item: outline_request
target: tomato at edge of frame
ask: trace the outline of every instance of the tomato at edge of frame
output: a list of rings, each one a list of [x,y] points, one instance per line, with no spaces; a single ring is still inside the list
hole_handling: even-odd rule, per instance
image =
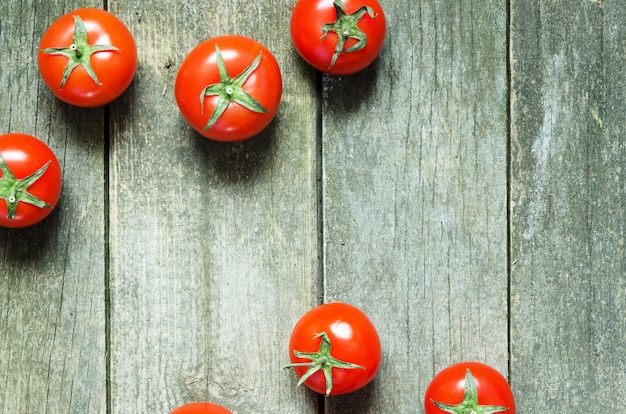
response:
[[[378,56],[382,48],[386,33],[386,24],[385,15],[381,6],[377,0],[342,0],[346,8],[345,14],[352,14],[363,6],[370,6],[374,13],[374,18],[365,13],[358,23],[358,27],[367,37],[366,47],[356,51],[341,53],[334,64],[330,67],[331,60],[336,48],[338,37],[335,32],[331,31],[322,39],[324,34],[322,27],[326,24],[336,22],[337,14],[333,0],[299,0],[294,7],[291,18],[290,27],[292,41],[296,50],[305,61],[318,70],[324,72],[335,75],[349,75],[361,71],[371,64]],[[343,50],[352,46],[358,41],[351,38],[344,43]]]
[[[185,404],[173,410],[170,414],[232,414],[232,412],[221,406],[213,403],[207,402],[193,402],[191,403]]]
[[[479,405],[500,406],[510,408],[500,413],[515,414],[516,408],[514,397],[506,378],[495,369],[483,363],[474,361],[467,361],[451,365],[445,368],[433,377],[426,391],[424,399],[425,414],[445,414],[446,412],[436,407],[432,400],[446,404],[458,404],[464,399],[466,370],[469,369],[475,381]]]
[[[180,111],[185,120],[201,135],[212,140],[224,142],[233,142],[245,140],[255,136],[268,126],[275,116],[281,100],[282,92],[282,78],[278,62],[268,48],[254,39],[239,35],[226,35],[206,39],[190,51],[181,64],[175,82],[175,96]],[[217,46],[220,50],[229,78],[234,79],[253,63],[257,57],[261,57],[258,65],[241,86],[244,91],[261,105],[268,112],[255,112],[232,100],[211,128],[205,129],[214,111],[219,99],[217,95],[206,96],[200,101],[201,94],[207,86],[219,84],[221,80],[218,68]]]
[[[381,343],[376,328],[366,314],[355,306],[341,302],[332,302],[317,306],[306,313],[298,320],[292,331],[289,343],[290,362],[295,363],[311,362],[309,360],[296,357],[293,351],[308,352],[317,352],[320,348],[321,338],[313,338],[322,332],[326,332],[332,345],[331,356],[339,360],[359,365],[364,368],[332,368],[332,375],[333,386],[329,395],[339,395],[353,392],[362,388],[372,381],[379,369],[382,357]],[[317,371],[303,383],[314,392],[326,394],[326,384],[323,372]],[[308,367],[292,367],[299,379],[307,371]]]
[[[0,226],[8,228],[19,228],[31,226],[41,221],[49,215],[56,205],[60,197],[62,185],[62,171],[57,158],[53,152],[44,142],[33,136],[21,133],[9,133],[0,135],[0,153],[9,170],[18,180],[29,176],[41,168],[50,160],[50,163],[41,177],[27,188],[28,193],[46,202],[51,207],[43,208],[24,202],[18,202],[14,218],[8,218],[8,207],[6,199],[0,197]],[[5,178],[2,172],[0,172],[0,179]]]
[[[38,65],[42,79],[56,97],[67,103],[79,107],[97,107],[109,103],[120,96],[128,87],[134,78],[137,67],[137,49],[134,37],[122,21],[110,12],[96,8],[80,8],[61,16],[50,25],[39,42]],[[67,56],[46,53],[42,50],[49,48],[70,48],[74,41],[75,25],[75,16],[81,17],[87,32],[87,44],[92,45],[104,45],[117,47],[120,51],[95,51],[89,59],[100,85],[93,80],[83,66],[79,65],[72,70],[65,84],[61,87],[62,78],[69,61]]]

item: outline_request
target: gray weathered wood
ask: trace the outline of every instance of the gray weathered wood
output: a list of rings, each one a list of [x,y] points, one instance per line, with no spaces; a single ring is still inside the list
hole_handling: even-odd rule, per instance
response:
[[[73,109],[54,98],[40,79],[36,65],[38,39],[57,16],[80,6],[104,7],[102,0],[2,0],[0,6],[0,133],[19,131],[37,136],[53,148],[64,169],[64,189],[58,209],[42,223],[26,230],[0,230],[0,414],[63,413],[165,413],[188,401],[209,400],[225,405],[238,414],[279,413],[422,413],[423,393],[434,374],[449,363],[470,359],[485,361],[510,377],[520,413],[611,412],[626,409],[626,254],[625,250],[626,78],[626,3],[616,0],[536,1],[382,0],[390,28],[380,59],[359,75],[336,78],[318,75],[295,54],[289,38],[289,17],[296,0],[236,1],[108,0],[107,7],[127,24],[137,39],[140,63],[131,88],[107,109]],[[230,33],[252,36],[273,50],[284,73],[283,101],[275,121],[258,138],[238,144],[215,144],[194,133],[177,112],[173,90],[176,71],[184,56],[203,38]],[[357,394],[323,399],[304,388],[296,389],[294,373],[284,370],[289,334],[297,318],[320,301],[347,300],[365,310],[379,329],[385,354],[380,373],[371,386]]]
[[[626,68],[626,3],[619,1],[581,1],[567,6],[553,1],[512,1],[512,138],[511,142],[512,352],[511,380],[522,412],[621,412],[626,408],[626,318],[626,253],[625,249],[626,195],[624,168],[626,161],[625,132]]]
[[[37,67],[37,47],[41,36],[50,23],[69,9],[84,5],[102,6],[98,2],[80,1],[63,4],[46,1],[2,1],[0,5],[0,91],[0,133],[22,132],[34,135],[48,144],[58,157],[63,170],[63,192],[57,208],[45,221],[31,228],[19,230],[0,229],[0,349],[0,413],[106,413],[105,309],[104,290],[105,277],[104,242],[104,170],[103,109],[83,110],[69,107],[55,98],[40,79]]]
[[[166,412],[183,403],[202,399],[220,403],[237,413],[317,413],[317,399],[295,388],[296,377],[282,368],[289,360],[287,347],[290,331],[299,316],[315,304],[319,295],[317,269],[316,98],[314,73],[295,57],[288,35],[289,3],[278,1],[256,2],[232,1],[226,2],[110,1],[110,8],[128,24],[138,43],[140,64],[136,80],[127,94],[111,108],[112,135],[110,185],[111,215],[110,233],[111,361],[111,412],[118,413]],[[273,51],[283,70],[284,96],[278,115],[268,129],[252,140],[236,144],[215,144],[201,137],[188,127],[178,112],[174,98],[174,80],[181,61],[192,48],[207,37],[232,33],[243,34],[257,39]]]
[[[419,2],[407,1],[382,1],[387,14],[389,30],[383,52],[371,68],[352,77],[326,78],[323,114],[324,259],[325,299],[349,301],[366,311],[380,330],[384,356],[380,374],[368,390],[330,402],[331,413],[421,413],[424,393],[432,375],[449,364],[465,360],[478,360],[491,364],[506,375],[508,362],[506,205],[507,91],[506,60],[506,10],[504,1],[468,2]]]

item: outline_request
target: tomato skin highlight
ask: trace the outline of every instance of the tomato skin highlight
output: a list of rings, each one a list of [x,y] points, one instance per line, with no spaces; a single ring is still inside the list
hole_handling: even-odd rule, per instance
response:
[[[485,411],[489,412],[502,412],[508,414],[515,414],[516,410],[514,396],[506,379],[496,370],[490,366],[480,362],[468,361],[451,365],[441,371],[433,377],[426,391],[424,399],[425,414],[443,414],[447,413],[436,406],[433,401],[448,404],[459,404],[464,398],[466,383],[465,379],[468,368],[475,382],[479,406],[499,406],[509,408],[505,411]]]
[[[225,35],[204,40],[189,52],[181,64],[175,82],[175,96],[180,111],[185,120],[201,135],[212,140],[224,142],[237,142],[254,137],[269,125],[275,116],[281,100],[282,92],[282,78],[279,66],[273,54],[265,46],[253,39],[238,35]],[[234,101],[230,102],[223,113],[209,129],[205,128],[218,103],[219,96],[209,96],[199,99],[204,89],[210,85],[219,84],[221,79],[218,67],[218,59],[216,47],[219,49],[227,71],[231,78],[237,77],[256,59],[261,56],[258,65],[242,85],[242,89],[262,106],[267,112],[255,112]]]
[[[315,307],[303,315],[294,327],[290,339],[289,346],[290,362],[295,363],[306,363],[310,360],[296,357],[294,351],[313,353],[319,350],[322,339],[315,336],[323,332],[327,334],[332,345],[331,354],[336,359],[358,365],[362,367],[349,369],[337,368],[332,368],[332,388],[329,395],[338,395],[353,392],[362,388],[372,381],[379,369],[382,357],[381,343],[375,327],[367,315],[355,306],[341,302],[332,302]],[[307,387],[320,394],[327,394],[326,381],[323,372],[317,371],[304,382]],[[293,370],[300,379],[309,368],[294,365]]]
[[[134,78],[137,67],[137,47],[133,36],[124,23],[111,13],[98,8],[81,8],[68,13],[60,17],[51,24],[42,37],[39,44],[38,65],[42,79],[56,97],[69,104],[80,107],[98,107],[109,103],[120,96],[128,87]],[[95,83],[83,66],[78,66],[73,69],[65,84],[61,87],[63,76],[68,64],[69,57],[44,52],[45,49],[56,48],[69,48],[74,42],[76,16],[80,17],[84,23],[87,33],[87,41],[89,45],[111,45],[120,51],[98,51],[93,53],[89,60],[100,84]]]
[[[324,38],[323,26],[337,20],[337,13],[333,0],[299,0],[294,7],[291,18],[290,27],[291,38],[296,50],[305,61],[319,71],[335,75],[348,75],[356,73],[364,69],[374,61],[381,51],[386,33],[386,23],[384,11],[377,0],[343,0],[346,10],[346,14],[351,14],[364,6],[371,7],[375,17],[366,14],[359,20],[358,27],[367,37],[367,43],[363,49],[351,52],[341,53],[332,67],[331,62],[338,39],[337,33],[329,32]],[[348,39],[345,44],[344,50],[358,42],[354,39]]]
[[[9,170],[18,180],[29,176],[46,164],[50,162],[43,175],[27,188],[28,193],[47,203],[49,207],[43,208],[24,202],[19,201],[13,218],[8,218],[8,204],[6,199],[0,197],[0,226],[8,228],[21,228],[31,226],[38,223],[44,219],[53,211],[60,197],[62,186],[62,171],[57,158],[51,149],[43,142],[37,138],[30,135],[19,133],[0,134],[0,153]],[[0,172],[0,179],[8,178]]]
[[[223,407],[213,403],[207,402],[193,402],[181,406],[173,410],[170,414],[232,414],[230,411]]]

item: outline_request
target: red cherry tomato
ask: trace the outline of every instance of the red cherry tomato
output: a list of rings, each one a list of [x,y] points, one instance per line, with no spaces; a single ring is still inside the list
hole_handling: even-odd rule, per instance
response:
[[[127,27],[114,15],[104,10],[93,8],[81,8],[64,15],[51,24],[42,37],[39,45],[38,64],[43,81],[58,98],[69,104],[81,107],[97,107],[111,102],[124,92],[131,82],[135,74],[137,66],[137,51],[134,39]]]
[[[193,402],[181,406],[173,410],[170,414],[232,414],[230,411],[223,407],[213,403],[207,402]]]
[[[55,155],[47,145],[35,137],[19,133],[0,134],[0,226],[11,228],[27,227],[39,222],[49,215],[56,205],[60,196],[62,184],[62,174],[60,165]]]
[[[235,35],[227,35],[204,40],[189,53],[180,66],[175,83],[175,97],[182,115],[195,130],[205,137],[218,141],[232,142],[251,138],[260,132],[269,124],[276,114],[282,94],[282,79],[278,63],[270,51],[264,46],[251,38]]]
[[[297,385],[303,384],[320,394],[335,395],[353,392],[367,385],[375,376],[380,366],[382,355],[381,346],[378,334],[370,319],[359,309],[346,303],[337,302],[321,305],[307,312],[296,324],[291,335],[289,346],[291,364],[286,367],[293,368],[300,380]]]
[[[515,414],[516,408],[514,398],[510,387],[506,379],[494,368],[479,362],[462,362],[448,367],[439,372],[431,381],[426,392],[424,402],[426,414],[457,413],[500,413]]]
[[[355,73],[365,68],[373,62],[378,55],[382,47],[386,32],[386,25],[385,16],[382,8],[377,0],[299,0],[294,7],[291,19],[291,37],[295,48],[305,61],[318,70],[337,75],[346,75]]]

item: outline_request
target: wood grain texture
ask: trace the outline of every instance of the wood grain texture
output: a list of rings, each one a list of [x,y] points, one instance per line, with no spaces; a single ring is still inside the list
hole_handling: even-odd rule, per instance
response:
[[[65,413],[165,413],[186,402],[211,399],[238,414],[353,414],[422,413],[423,393],[434,374],[450,363],[471,359],[486,362],[510,377],[520,413],[617,412],[626,409],[626,254],[624,245],[626,220],[626,70],[626,2],[609,0],[539,1],[504,0],[466,1],[380,0],[388,19],[387,39],[378,61],[360,74],[343,77],[320,76],[293,51],[288,30],[293,0],[242,1],[107,0],[106,7],[128,25],[137,40],[140,67],[130,89],[109,107],[86,110],[67,106],[52,96],[39,77],[36,65],[38,39],[55,18],[75,8],[106,5],[96,0],[2,0],[0,6],[0,133],[18,131],[34,135],[51,145],[63,167],[64,190],[58,207],[42,224],[23,230],[0,229],[0,414]],[[204,38],[231,33],[257,38],[275,54],[283,72],[283,99],[277,117],[263,133],[248,142],[218,145],[199,136],[182,119],[175,104],[173,87],[177,70],[184,56]],[[297,389],[295,374],[285,369],[290,331],[299,317],[318,302],[347,301],[366,311],[380,331],[384,356],[380,373],[369,387],[355,394],[324,399],[303,388]]]
[[[508,358],[507,325],[506,164],[507,132],[506,16],[504,1],[470,2],[407,1],[381,2],[388,18],[388,35],[380,58],[364,72],[350,77],[326,78],[323,111],[323,196],[325,300],[345,300],[362,308],[380,329],[384,356],[381,371],[371,387],[344,399],[330,400],[330,413],[399,413],[420,412],[425,390],[434,373],[451,363],[475,359],[490,363],[506,375]]]
[[[83,110],[69,107],[56,99],[40,79],[37,67],[37,47],[40,37],[51,22],[70,9],[84,5],[102,6],[94,2],[2,1],[0,5],[1,24],[0,29],[0,68],[0,133],[23,132],[37,137],[48,144],[55,153],[63,169],[63,192],[57,208],[45,221],[28,229],[18,230],[0,229],[0,413],[106,413],[105,308],[104,292],[105,274],[104,239],[104,157],[103,110]]]
[[[117,413],[166,412],[185,402],[207,400],[222,404],[237,413],[317,412],[317,398],[295,387],[296,377],[282,368],[288,361],[287,345],[290,331],[299,316],[316,303],[318,297],[316,145],[318,101],[314,73],[294,56],[287,31],[272,30],[289,24],[290,3],[284,1],[209,3],[201,1],[174,2],[168,1],[109,2],[110,8],[132,28],[140,51],[140,64],[136,79],[128,93],[111,108],[111,286],[111,411]],[[273,51],[283,71],[284,95],[276,120],[254,140],[236,144],[217,144],[200,137],[183,121],[174,101],[174,80],[181,61],[192,48],[208,37],[233,33],[254,37]]]
[[[512,1],[512,152],[511,156],[512,292],[512,383],[522,412],[619,412],[626,408],[626,395],[621,385],[626,379],[626,320],[626,254],[625,249],[626,195],[624,171],[626,160],[624,103],[626,98],[625,54],[626,46],[626,3],[610,1],[603,2],[579,1],[567,8],[552,1],[527,2]]]

